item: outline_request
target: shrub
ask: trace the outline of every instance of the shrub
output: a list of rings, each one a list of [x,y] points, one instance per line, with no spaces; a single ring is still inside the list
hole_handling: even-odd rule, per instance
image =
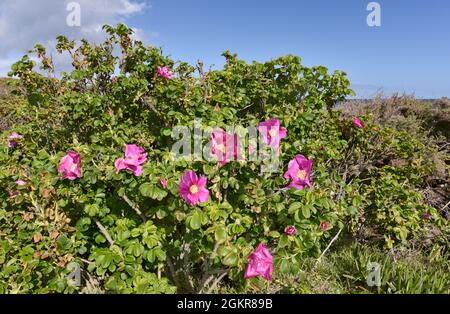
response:
[[[195,66],[170,60],[155,47],[147,47],[131,38],[132,30],[121,24],[116,27],[104,26],[109,37],[99,46],[83,40],[79,45],[62,36],[58,37],[56,49],[71,56],[74,70],[56,78],[52,61],[42,46],[36,45],[34,51],[41,60],[41,71],[34,71],[34,62],[27,55],[14,65],[10,74],[18,77],[31,120],[12,129],[24,137],[8,141],[9,132],[3,134],[4,143],[0,151],[0,199],[3,209],[2,244],[0,248],[2,259],[2,276],[9,279],[0,285],[3,292],[85,292],[66,277],[79,267],[83,285],[95,283],[95,291],[122,293],[210,292],[223,279],[237,287],[261,283],[262,277],[243,279],[251,252],[263,242],[274,259],[274,277],[282,273],[299,274],[299,261],[306,256],[318,257],[333,236],[342,230],[350,234],[360,229],[366,212],[375,213],[375,227],[386,238],[388,246],[403,243],[420,230],[423,223],[420,217],[431,209],[421,203],[413,189],[429,171],[425,149],[401,133],[377,127],[367,117],[363,117],[364,128],[357,128],[339,112],[327,110],[352,93],[345,73],[337,71],[330,75],[323,66],[308,68],[300,64],[300,58],[289,55],[264,63],[246,63],[229,52],[223,53],[226,63],[223,70],[204,71],[201,64]],[[232,125],[243,146],[253,145],[245,127],[259,125],[266,120],[280,133],[258,131],[268,142],[277,137],[280,142],[271,152],[279,152],[279,171],[265,172],[271,161],[269,154],[255,160],[249,156],[228,156],[220,162],[207,160],[198,157],[176,158],[171,150],[179,138],[172,136],[176,127],[188,127],[195,135],[187,142],[195,148],[206,144],[211,140],[199,137],[198,132],[210,133]],[[408,159],[404,165],[393,166],[380,160],[385,156]],[[433,214],[443,229],[447,226],[438,213]],[[289,180],[299,183],[295,189],[288,186]],[[311,175],[305,166],[312,159]],[[282,176],[288,169],[296,174]],[[223,138],[236,137],[219,132]],[[122,52],[114,56],[115,47]]]

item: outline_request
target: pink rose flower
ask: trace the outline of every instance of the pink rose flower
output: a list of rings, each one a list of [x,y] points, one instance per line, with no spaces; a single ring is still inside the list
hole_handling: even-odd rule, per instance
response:
[[[249,258],[249,262],[246,269],[244,276],[246,279],[258,276],[261,276],[268,281],[272,281],[273,263],[273,258],[268,249],[263,243],[260,243],[256,249],[250,254]]]
[[[288,186],[289,187],[294,188],[298,190],[301,190],[307,186],[312,190],[312,185],[310,181],[310,177],[311,169],[313,161],[306,158],[302,155],[296,155],[295,158],[290,161],[288,165],[288,170],[285,172],[284,177],[287,180],[292,180]]]
[[[171,79],[172,77],[172,73],[167,66],[163,66],[165,67],[157,67],[157,75],[165,79]]]
[[[357,117],[356,116],[353,120],[353,124],[358,128],[362,128],[364,127],[362,121]]]
[[[22,180],[20,180],[20,179],[16,181],[16,183],[18,186],[22,186],[26,185],[26,182]]]
[[[280,126],[280,121],[277,119],[271,119],[267,121],[257,124],[257,128],[262,135],[265,143],[273,147],[278,149],[280,145],[280,140],[286,137],[287,135],[286,129]]]
[[[296,228],[293,226],[289,226],[285,228],[284,233],[289,236],[295,235],[297,232]]]
[[[163,178],[160,178],[160,183],[163,187],[164,188],[168,187],[167,186],[167,180]]]
[[[125,158],[120,158],[115,161],[116,174],[120,172],[120,171],[125,169],[133,172],[134,176],[138,176],[142,175],[142,166],[147,159],[147,155],[144,149],[136,145],[132,144],[125,144]]]
[[[58,173],[62,174],[61,179],[65,179],[74,180],[81,177],[81,162],[80,155],[73,151],[69,151],[61,160],[57,170],[58,170]]]
[[[328,230],[329,226],[329,222],[327,221],[323,221],[322,223],[321,221],[320,228],[323,232],[324,231]]]
[[[207,179],[205,176],[198,177],[196,173],[192,169],[184,173],[181,181],[179,185],[179,193],[182,198],[191,206],[195,206],[197,204],[201,202],[206,202],[209,197],[209,192],[206,187]]]
[[[114,112],[111,110],[109,110],[107,114],[111,117],[115,116],[114,115]]]
[[[15,140],[22,139],[23,137],[23,136],[15,132],[12,132],[8,137],[8,145],[7,143],[8,148],[13,148],[17,143],[17,141]]]
[[[117,84],[117,79],[115,75],[113,73],[111,76],[111,83],[115,84],[116,82]]]
[[[237,134],[232,135],[227,133],[219,128],[212,132],[210,137],[211,149],[211,155],[217,157],[218,162],[222,166],[233,160],[238,160],[239,158],[238,138]]]

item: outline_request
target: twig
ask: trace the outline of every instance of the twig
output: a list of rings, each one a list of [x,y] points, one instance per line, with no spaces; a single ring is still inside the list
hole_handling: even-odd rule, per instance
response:
[[[336,241],[340,234],[343,229],[342,227],[335,236],[330,242],[323,252],[322,253],[318,259],[317,262],[318,263],[324,255],[335,241]]]
[[[43,211],[41,207],[33,197],[30,193],[30,197],[32,205],[33,205],[38,212],[39,213],[43,215],[44,215]]]
[[[182,249],[183,247],[183,252],[180,257],[180,261],[181,259],[183,262],[184,275],[186,276],[189,286],[190,291],[194,291],[194,285],[192,277],[190,274],[189,260],[190,248],[190,243],[183,243]]]
[[[212,262],[216,256],[217,255],[217,251],[219,247],[220,244],[218,240],[215,244],[211,254],[209,258],[210,259],[205,260],[204,269],[204,271],[207,271]]]
[[[171,275],[176,287],[178,288],[180,287],[180,283],[179,283],[177,275],[173,264],[169,256],[167,259],[167,263],[169,267],[169,272],[170,270]]]
[[[213,275],[209,276],[208,276],[206,280],[202,283],[200,288],[198,292],[198,294],[201,294],[203,290],[211,281],[214,277]]]
[[[101,232],[105,237],[111,246],[115,243],[114,242],[111,237],[106,228],[97,220],[95,220],[95,222]]]
[[[209,289],[208,288],[207,294],[209,294],[215,289],[217,285],[223,278],[228,272],[229,271],[225,272],[218,277],[214,282]]]
[[[203,70],[203,63],[198,60],[197,63],[197,69],[200,75],[202,80],[202,84],[204,89],[204,95],[203,99],[205,105],[206,104],[209,96],[208,95],[208,86],[205,74]]]
[[[90,261],[83,258],[78,257],[78,259],[85,263],[90,264],[94,263]]]
[[[450,205],[450,201],[440,210],[443,211]]]
[[[206,279],[199,290],[199,292],[197,293],[201,294],[204,288],[210,283],[213,278],[214,280],[214,275],[222,275],[228,273],[230,269],[214,269],[216,270],[211,270],[206,273],[207,277]]]
[[[124,194],[122,197],[125,201],[140,217],[144,222],[147,220],[146,218],[137,206],[135,206],[131,200]]]
[[[202,268],[203,268],[204,275],[203,275],[201,280],[200,283],[199,294],[203,290],[206,285],[212,280],[213,276],[211,271],[209,271],[210,266],[217,254],[217,251],[220,244],[219,242],[216,242],[209,258],[205,260]]]
[[[239,111],[243,111],[255,105],[255,103],[252,103],[238,110]]]
[[[347,163],[345,166],[345,170],[343,176],[343,184],[340,185],[339,194],[338,192],[338,196],[337,200],[338,198],[339,200],[342,195],[343,187],[346,183],[348,170],[348,166]]]
[[[160,122],[163,126],[167,126],[162,114],[155,106],[152,102],[148,101],[145,98],[141,98],[142,103],[150,108],[156,115],[159,118]]]

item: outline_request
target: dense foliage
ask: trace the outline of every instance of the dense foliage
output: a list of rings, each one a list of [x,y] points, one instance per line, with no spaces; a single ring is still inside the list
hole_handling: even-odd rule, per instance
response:
[[[142,293],[208,292],[223,284],[239,291],[265,289],[263,277],[243,278],[250,254],[262,242],[273,256],[273,278],[279,282],[282,274],[298,275],[304,258],[318,258],[335,235],[368,239],[388,249],[407,245],[409,241],[434,229],[426,250],[443,257],[448,247],[448,223],[436,209],[426,204],[416,190],[437,166],[428,157],[437,148],[426,145],[407,132],[377,125],[367,116],[361,116],[362,127],[357,127],[352,120],[331,107],[352,94],[345,73],[337,71],[330,75],[325,67],[304,67],[298,57],[288,55],[265,63],[246,63],[229,52],[223,53],[226,63],[222,70],[204,71],[201,64],[194,66],[166,58],[160,50],[133,40],[131,30],[123,25],[103,27],[109,36],[100,46],[84,41],[78,44],[60,35],[56,49],[72,59],[73,71],[57,78],[52,60],[43,47],[38,44],[33,51],[42,62],[39,72],[28,55],[14,65],[10,74],[18,79],[16,89],[25,98],[28,121],[16,125],[1,135],[0,159],[0,293],[89,292]],[[171,136],[174,127],[183,126],[208,132],[233,125],[246,146],[245,128],[276,118],[288,135],[280,141],[280,164],[277,172],[261,172],[267,160],[232,160],[223,164],[198,158],[176,159],[170,149],[178,139]],[[311,188],[287,188],[289,181],[283,176],[291,159],[300,154],[313,161],[311,172]],[[208,200],[189,204],[178,191],[183,174],[191,170],[207,179]],[[123,171],[117,171],[117,160],[127,161],[124,149],[127,144],[137,145],[145,151],[137,166],[142,168],[142,174],[130,171],[135,165],[123,165]],[[61,161],[70,151],[80,156],[80,175],[61,177]],[[68,278],[79,266],[81,270],[81,286]]]

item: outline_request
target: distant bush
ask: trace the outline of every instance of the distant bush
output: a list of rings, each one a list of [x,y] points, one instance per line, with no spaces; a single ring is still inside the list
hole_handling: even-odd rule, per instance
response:
[[[438,138],[444,136],[449,142],[450,132],[450,100],[446,97],[435,100],[421,100],[409,95],[395,95],[387,98],[380,95],[373,100],[363,101],[354,100],[348,101],[341,105],[344,113],[349,115],[372,114],[375,122],[380,125],[387,126],[406,131],[418,138],[426,138],[430,135]]]
[[[404,95],[400,96],[395,95],[388,98],[380,96],[372,100],[363,101],[355,100],[344,102],[340,106],[345,116],[350,117],[356,115],[365,114],[372,117],[377,125],[402,132],[406,138],[416,141],[415,147],[422,147],[425,153],[423,157],[428,160],[431,171],[423,180],[421,186],[416,186],[428,204],[442,210],[442,215],[450,219],[450,210],[447,205],[450,200],[450,174],[449,170],[450,160],[450,139],[449,135],[450,117],[450,102],[446,97],[434,101],[417,99],[412,96]],[[384,155],[384,159],[392,165],[405,164],[404,158],[396,159]],[[409,139],[406,143],[412,143]]]
[[[15,84],[12,80],[8,79],[4,79],[0,78],[0,132],[7,130],[12,126],[16,124],[24,123],[27,119],[24,110],[25,105],[23,99],[14,95],[11,85]]]

